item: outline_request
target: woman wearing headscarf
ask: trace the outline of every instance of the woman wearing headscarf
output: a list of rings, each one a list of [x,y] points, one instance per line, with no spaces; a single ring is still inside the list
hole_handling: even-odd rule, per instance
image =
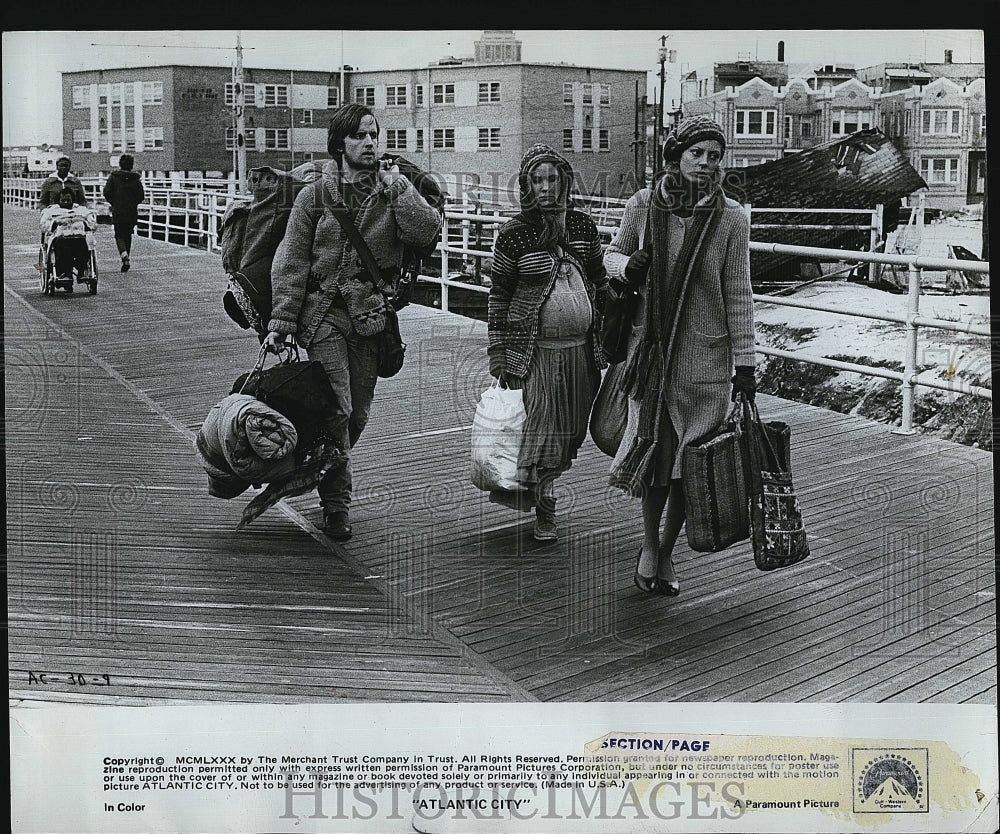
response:
[[[702,115],[681,120],[663,147],[664,174],[652,187],[635,193],[625,207],[622,223],[604,258],[614,291],[629,286],[639,287],[640,295],[622,383],[629,400],[626,432],[611,467],[610,482],[642,501],[643,539],[634,576],[635,584],[646,593],[677,596],[680,587],[671,555],[685,517],[681,470],[683,447],[722,424],[740,391],[752,399],[755,391],[752,295],[749,271],[749,219],[743,207],[722,194],[720,165],[726,138],[715,121]]]
[[[491,375],[497,378],[502,386],[522,389],[526,415],[524,438],[518,458],[518,480],[530,491],[535,507],[534,538],[543,542],[558,539],[554,479],[570,468],[587,433],[589,415],[600,380],[600,367],[606,367],[599,336],[607,283],[599,234],[590,215],[568,208],[574,173],[567,160],[546,144],[535,144],[524,154],[518,174],[521,212],[505,224],[498,233],[493,250],[492,282],[488,304],[488,351]],[[515,507],[503,494],[493,493],[490,499]]]

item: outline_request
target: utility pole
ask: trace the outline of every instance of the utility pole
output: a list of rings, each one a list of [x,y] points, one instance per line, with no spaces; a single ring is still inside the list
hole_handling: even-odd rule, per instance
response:
[[[235,110],[236,124],[236,181],[237,193],[245,193],[247,189],[246,176],[246,150],[244,112],[245,106],[245,96],[243,76],[243,66],[241,36],[237,32],[235,88],[236,96]]]
[[[659,52],[659,78],[660,82],[659,97],[659,109],[657,118],[656,137],[656,141],[658,146],[662,144],[663,139],[664,117],[665,68],[665,62],[667,58],[666,42],[668,36],[664,35],[660,39],[661,46]]]
[[[634,124],[633,153],[634,160],[633,160],[637,186],[641,182],[640,175],[640,136],[639,131],[640,127],[639,104],[639,80],[637,79],[635,83],[634,102],[635,113]]]

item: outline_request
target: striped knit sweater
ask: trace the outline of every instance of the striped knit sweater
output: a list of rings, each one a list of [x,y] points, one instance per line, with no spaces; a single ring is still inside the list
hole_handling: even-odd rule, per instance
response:
[[[492,283],[488,303],[488,351],[491,374],[497,376],[502,369],[516,377],[526,376],[538,337],[539,312],[554,283],[553,268],[555,261],[552,255],[537,246],[538,230],[518,216],[507,222],[498,233],[493,252]],[[603,308],[607,291],[607,277],[602,258],[603,251],[598,231],[591,217],[581,212],[570,210],[565,214],[568,249],[583,268],[585,282],[594,312],[589,340],[598,368],[606,367],[600,341]]]
[[[730,409],[731,379],[735,365],[755,365],[753,307],[749,268],[749,221],[745,210],[737,203],[727,198],[714,234],[706,243],[703,267],[692,279],[674,343],[673,363],[666,389],[667,412],[679,442],[678,450],[717,427],[726,417]],[[644,188],[627,202],[618,232],[603,258],[611,277],[622,279],[628,259],[639,247],[639,230],[645,223],[650,191]],[[629,423],[619,454],[627,450],[636,431],[635,409],[630,409]],[[680,478],[680,455],[672,461],[664,461],[663,469],[672,473],[669,477]],[[635,327],[630,345],[632,351],[641,337],[640,327]],[[640,302],[635,321],[643,322],[644,303]]]

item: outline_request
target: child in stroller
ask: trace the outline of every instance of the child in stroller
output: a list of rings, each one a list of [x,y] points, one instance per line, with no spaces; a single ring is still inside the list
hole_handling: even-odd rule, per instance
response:
[[[96,214],[85,205],[74,205],[72,192],[65,188],[59,195],[58,204],[46,207],[41,213],[40,222],[42,233],[43,262],[42,291],[50,295],[56,286],[62,286],[69,292],[73,292],[74,274],[75,269],[77,283],[88,283],[91,293],[96,292],[96,261],[94,257],[94,240],[93,233],[97,226]]]

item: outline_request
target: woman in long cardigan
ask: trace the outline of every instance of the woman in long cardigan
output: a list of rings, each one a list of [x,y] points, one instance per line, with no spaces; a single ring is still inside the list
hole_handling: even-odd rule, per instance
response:
[[[633,285],[641,290],[622,383],[630,399],[625,436],[612,463],[610,482],[642,501],[644,534],[634,577],[635,584],[646,593],[676,596],[680,588],[671,555],[685,516],[680,464],[684,447],[724,421],[739,390],[752,397],[755,390],[752,294],[749,273],[749,221],[744,208],[721,193],[719,164],[726,142],[719,126],[706,116],[684,119],[664,144],[665,174],[652,188],[638,191],[626,205],[621,226],[604,259],[614,292]]]
[[[546,144],[529,147],[520,164],[519,181],[522,212],[502,226],[494,245],[492,283],[488,303],[488,351],[491,374],[505,387],[522,389],[527,419],[518,461],[518,478],[534,499],[536,511],[534,537],[543,542],[557,539],[554,480],[570,467],[587,433],[588,419],[600,379],[599,368],[606,366],[599,337],[607,284],[599,232],[589,215],[567,208],[574,173],[568,161]],[[493,493],[490,499],[514,507],[505,494]]]

